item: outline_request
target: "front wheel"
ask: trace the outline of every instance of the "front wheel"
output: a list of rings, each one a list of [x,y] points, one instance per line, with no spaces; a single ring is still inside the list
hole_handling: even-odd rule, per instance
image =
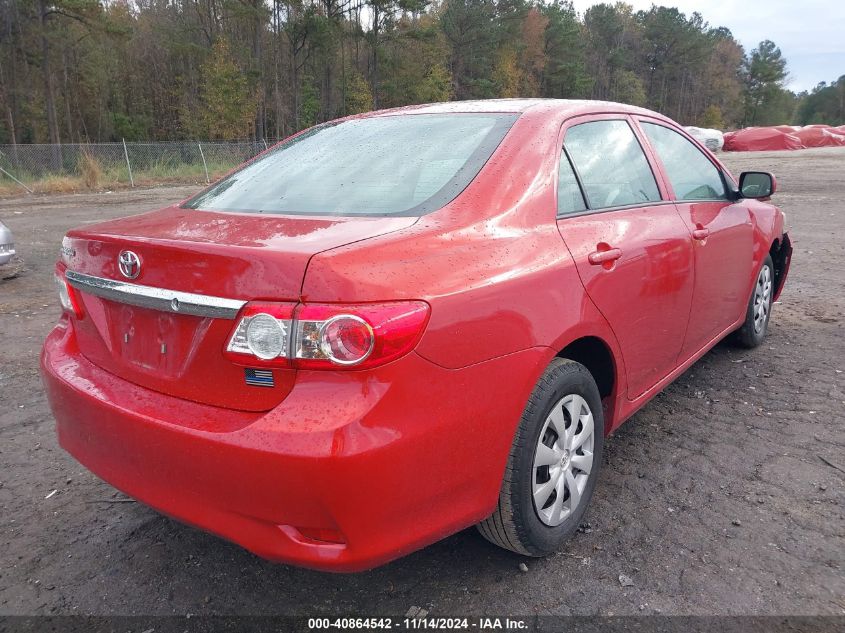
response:
[[[735,341],[742,347],[751,348],[759,346],[762,342],[766,335],[771,312],[774,287],[774,268],[771,256],[767,255],[758,274],[747,308],[745,321],[735,335]]]
[[[508,460],[496,511],[477,526],[482,535],[494,544],[524,555],[543,556],[553,552],[576,531],[585,512],[595,486],[601,460],[604,424],[599,392],[593,377],[583,365],[568,359],[555,359],[546,370],[535,388],[523,413]]]

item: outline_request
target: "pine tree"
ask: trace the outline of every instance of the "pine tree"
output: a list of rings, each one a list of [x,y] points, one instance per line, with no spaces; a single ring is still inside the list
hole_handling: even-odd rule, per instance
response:
[[[791,113],[785,113],[784,92],[783,85],[787,76],[786,63],[779,48],[771,40],[763,40],[745,62],[745,83],[746,121],[747,125],[787,123],[791,120]]]

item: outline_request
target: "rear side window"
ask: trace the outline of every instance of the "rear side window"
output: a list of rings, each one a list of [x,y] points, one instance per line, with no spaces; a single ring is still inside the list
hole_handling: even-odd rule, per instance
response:
[[[566,132],[564,143],[578,173],[590,208],[595,209],[641,204],[660,200],[660,194],[653,174],[641,147],[627,121],[602,120],[575,125]]]
[[[285,143],[201,193],[183,205],[188,208],[251,213],[325,215],[414,216],[434,211],[454,199],[472,181],[500,143],[518,115],[493,113],[489,114],[433,114],[385,116],[350,120],[316,127]]]
[[[727,199],[727,194],[724,182],[718,169],[698,148],[680,134],[663,126],[642,121],[642,128],[662,163],[674,191],[676,200]]]

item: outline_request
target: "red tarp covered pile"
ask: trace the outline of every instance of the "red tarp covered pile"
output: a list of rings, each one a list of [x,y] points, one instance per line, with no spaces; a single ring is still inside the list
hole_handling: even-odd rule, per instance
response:
[[[726,133],[724,137],[724,151],[757,151],[790,150],[820,147],[845,146],[845,126],[833,127],[825,125],[812,125],[803,127],[782,125],[771,127],[752,127]]]
[[[801,140],[803,145],[808,148],[814,147],[845,146],[845,133],[839,129],[824,125],[813,125],[811,126],[806,126],[794,132]]]

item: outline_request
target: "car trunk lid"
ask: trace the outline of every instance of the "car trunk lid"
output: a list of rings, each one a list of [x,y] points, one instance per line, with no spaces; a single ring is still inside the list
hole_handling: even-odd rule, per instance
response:
[[[416,218],[363,217],[359,218],[304,217],[219,213],[172,207],[163,210],[70,231],[63,245],[63,258],[69,270],[68,277],[82,302],[82,316],[75,319],[79,351],[90,361],[125,380],[167,394],[217,406],[252,411],[268,410],[280,402],[292,388],[295,371],[287,369],[272,369],[270,380],[263,370],[258,381],[250,368],[235,365],[223,355],[240,306],[251,300],[298,302],[303,278],[312,254],[409,226]],[[119,257],[128,251],[137,257],[128,269],[131,279],[120,271]]]

